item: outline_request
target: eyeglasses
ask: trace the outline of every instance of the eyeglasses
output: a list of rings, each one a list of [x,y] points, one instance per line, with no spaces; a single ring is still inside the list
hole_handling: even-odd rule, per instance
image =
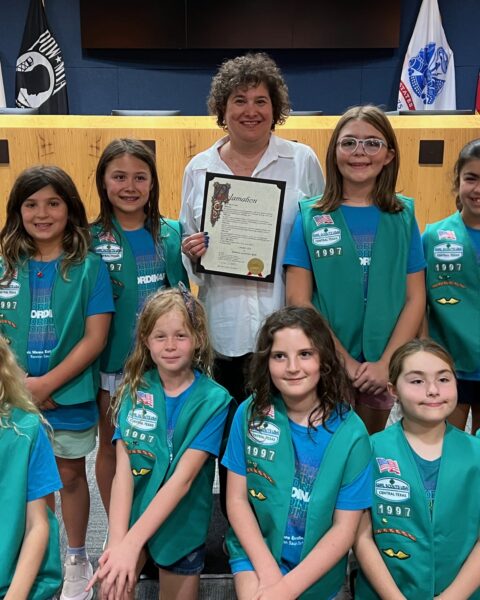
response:
[[[352,137],[346,137],[339,140],[337,144],[344,153],[349,154],[353,154],[357,149],[360,143],[362,145],[364,153],[371,156],[378,154],[377,153],[381,150],[383,146],[387,148],[387,144],[382,140],[377,138],[370,138],[362,140]]]

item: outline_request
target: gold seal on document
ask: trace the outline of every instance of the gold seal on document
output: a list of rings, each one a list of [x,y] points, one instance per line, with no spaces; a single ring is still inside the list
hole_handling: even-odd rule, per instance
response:
[[[250,259],[247,265],[249,273],[249,274],[256,275],[260,275],[264,269],[264,264],[262,260],[258,258],[253,258],[251,259]]]

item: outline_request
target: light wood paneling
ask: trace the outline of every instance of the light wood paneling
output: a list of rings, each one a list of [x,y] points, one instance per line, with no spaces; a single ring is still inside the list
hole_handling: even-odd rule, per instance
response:
[[[95,168],[102,150],[108,142],[116,137],[135,137],[156,142],[157,163],[161,185],[161,212],[167,216],[174,218],[178,216],[181,198],[181,184],[184,167],[193,156],[208,147],[223,134],[211,117],[124,117],[100,116],[32,116],[0,115],[0,139],[8,139],[11,164],[0,166],[0,223],[4,219],[6,199],[15,178],[24,168],[37,164],[56,164],[65,169],[75,180],[91,219],[98,213],[98,201],[95,186]],[[440,219],[454,210],[454,200],[451,191],[453,165],[462,146],[470,140],[480,137],[480,116],[437,116],[401,117],[391,116],[391,121],[396,131],[401,151],[401,165],[397,190],[416,199],[417,218],[422,229],[426,223]],[[316,151],[323,166],[329,137],[338,117],[292,117],[276,131],[280,136],[308,144]],[[419,143],[420,139],[445,141],[444,166],[418,166]]]

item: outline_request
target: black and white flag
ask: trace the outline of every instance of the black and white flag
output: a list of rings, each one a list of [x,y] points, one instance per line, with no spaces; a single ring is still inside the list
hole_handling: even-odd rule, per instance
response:
[[[23,108],[38,108],[40,114],[68,114],[68,103],[65,68],[61,50],[53,34],[48,25],[42,0],[31,0],[21,46],[16,65],[16,106]]]

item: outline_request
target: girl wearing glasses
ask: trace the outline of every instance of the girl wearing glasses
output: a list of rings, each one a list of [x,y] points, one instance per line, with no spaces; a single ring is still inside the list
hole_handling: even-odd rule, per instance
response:
[[[356,390],[356,409],[371,433],[384,429],[393,401],[387,391],[389,359],[397,348],[415,336],[420,326],[425,308],[424,259],[420,235],[414,214],[413,201],[395,193],[399,164],[399,149],[394,132],[386,116],[380,109],[370,105],[351,108],[341,117],[332,134],[326,156],[326,187],[323,195],[302,202],[285,254],[287,304],[312,305],[327,319],[335,338],[337,349],[344,358],[346,368]]]

